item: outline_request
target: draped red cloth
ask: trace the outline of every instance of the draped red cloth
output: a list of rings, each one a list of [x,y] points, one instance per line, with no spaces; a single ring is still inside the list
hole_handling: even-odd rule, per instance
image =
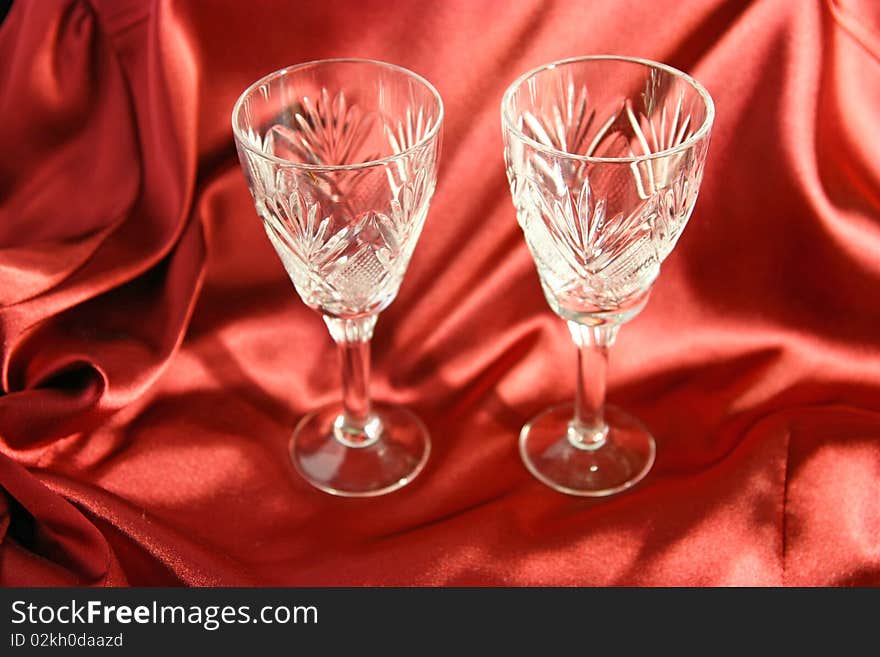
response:
[[[0,582],[6,585],[96,584],[285,585],[880,585],[880,6],[872,0],[797,2],[727,0],[560,2],[158,2],[111,0],[16,0],[0,29],[0,285],[3,393],[0,399]],[[716,98],[717,118],[702,191],[689,226],[666,264],[645,312],[624,328],[612,353],[609,399],[646,421],[659,444],[655,469],[637,489],[599,502],[567,497],[545,488],[525,471],[515,443],[520,426],[541,407],[573,397],[575,354],[565,327],[548,309],[513,211],[503,168],[498,104],[505,87],[524,70],[558,58],[604,52],[659,59],[695,74]],[[299,301],[259,223],[233,150],[229,116],[235,98],[251,81],[283,65],[333,56],[371,57],[407,66],[434,82],[446,102],[444,149],[435,201],[399,297],[379,320],[374,343],[374,396],[405,403],[421,415],[432,431],[434,449],[427,469],[413,484],[385,498],[334,499],[311,488],[293,473],[285,452],[296,419],[339,393],[334,350],[322,321]]]

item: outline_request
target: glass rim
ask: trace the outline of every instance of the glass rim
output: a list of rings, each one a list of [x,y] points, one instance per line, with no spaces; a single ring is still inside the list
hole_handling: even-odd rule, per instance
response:
[[[436,88],[427,79],[407,68],[378,60],[363,58],[330,58],[314,60],[292,65],[276,70],[260,78],[248,86],[240,95],[234,104],[231,117],[234,140],[247,150],[262,158],[286,166],[309,171],[331,172],[336,171],[347,171],[379,166],[399,160],[422,148],[436,138],[440,130],[444,116],[444,107],[442,98]],[[322,165],[297,162],[266,153],[254,146],[238,127],[237,120],[245,100],[262,85],[296,71],[328,64],[339,63],[364,64],[388,69],[405,75],[425,87],[436,101],[439,109],[437,119],[422,139],[400,152],[385,157],[363,162],[341,165]]]
[[[715,113],[714,101],[706,88],[689,74],[666,64],[649,59],[619,55],[600,54],[575,57],[550,62],[527,71],[514,80],[506,90],[502,98],[501,111],[503,128],[511,133],[518,139],[541,151],[560,157],[585,162],[630,164],[667,157],[688,150],[705,138],[713,125]],[[698,130],[681,144],[653,153],[623,157],[599,157],[575,154],[546,145],[528,136],[515,126],[509,115],[509,107],[513,94],[528,80],[544,71],[585,61],[619,61],[638,64],[648,68],[662,70],[685,82],[695,89],[703,101],[706,108],[706,117]]]

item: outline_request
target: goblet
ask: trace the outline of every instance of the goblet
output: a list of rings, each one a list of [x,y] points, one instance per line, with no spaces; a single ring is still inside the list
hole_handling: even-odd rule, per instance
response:
[[[371,60],[339,59],[310,62],[277,71],[255,82],[240,96],[233,109],[232,126],[240,162],[267,235],[304,303],[321,314],[338,349],[342,372],[342,401],[314,410],[300,421],[290,441],[290,455],[301,476],[323,491],[342,496],[375,496],[394,491],[409,482],[425,467],[431,443],[424,425],[414,414],[399,406],[372,403],[369,395],[370,343],[378,315],[396,296],[426,218],[436,181],[443,110],[441,98],[430,82],[403,68]]]
[[[645,477],[655,458],[655,441],[640,422],[604,402],[608,353],[621,325],[643,310],[662,263],[674,247],[691,215],[701,182],[714,114],[713,101],[705,88],[687,74],[660,63],[628,57],[592,56],[555,62],[527,72],[509,87],[502,99],[501,112],[506,169],[517,217],[536,265],[543,291],[552,310],[567,322],[578,352],[576,400],[569,404],[548,409],[523,426],[519,443],[521,456],[528,470],[547,486],[571,495],[604,496],[624,490]]]

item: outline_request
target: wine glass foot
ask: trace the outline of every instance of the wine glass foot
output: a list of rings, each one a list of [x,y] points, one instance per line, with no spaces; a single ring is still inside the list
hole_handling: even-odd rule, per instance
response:
[[[372,411],[381,428],[378,435],[361,446],[354,446],[348,441],[341,440],[334,424],[344,409],[337,403],[315,410],[303,418],[297,426],[290,441],[289,450],[293,464],[301,476],[318,489],[333,495],[349,497],[367,497],[383,495],[395,491],[413,480],[422,470],[427,462],[431,446],[427,429],[418,417],[402,407],[385,404],[373,404]]]
[[[613,406],[605,406],[604,418],[609,428],[606,438],[598,447],[585,448],[571,442],[568,437],[568,427],[575,412],[572,403],[553,407],[541,413],[522,428],[519,444],[521,457],[528,470],[544,484],[560,492],[577,496],[601,497],[615,494],[633,486],[645,476],[653,465],[656,450],[654,441],[649,432],[639,421]]]

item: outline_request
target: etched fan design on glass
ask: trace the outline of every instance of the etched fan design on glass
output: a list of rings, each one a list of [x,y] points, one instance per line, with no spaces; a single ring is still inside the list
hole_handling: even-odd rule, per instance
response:
[[[527,424],[520,435],[520,452],[526,466],[539,480],[559,491],[575,495],[602,496],[621,491],[640,481],[654,464],[655,441],[639,422],[604,402],[607,353],[621,325],[636,316],[644,307],[662,264],[677,243],[693,210],[703,173],[715,109],[707,91],[691,77],[666,65],[634,58],[594,56],[553,63],[525,74],[505,92],[501,110],[507,173],[517,217],[537,269],[544,294],[552,310],[567,321],[579,354],[576,403],[549,409]]]
[[[312,484],[329,493],[347,496],[371,496],[393,491],[412,480],[424,467],[431,445],[423,423],[403,408],[371,402],[368,391],[370,342],[378,314],[395,299],[425,221],[436,182],[443,108],[439,94],[426,80],[404,69],[379,62],[349,59],[312,62],[277,71],[254,83],[237,101],[231,118],[240,161],[268,237],[305,304],[323,315],[342,361],[343,401],[309,413],[298,425],[291,440],[291,457],[299,472]]]

